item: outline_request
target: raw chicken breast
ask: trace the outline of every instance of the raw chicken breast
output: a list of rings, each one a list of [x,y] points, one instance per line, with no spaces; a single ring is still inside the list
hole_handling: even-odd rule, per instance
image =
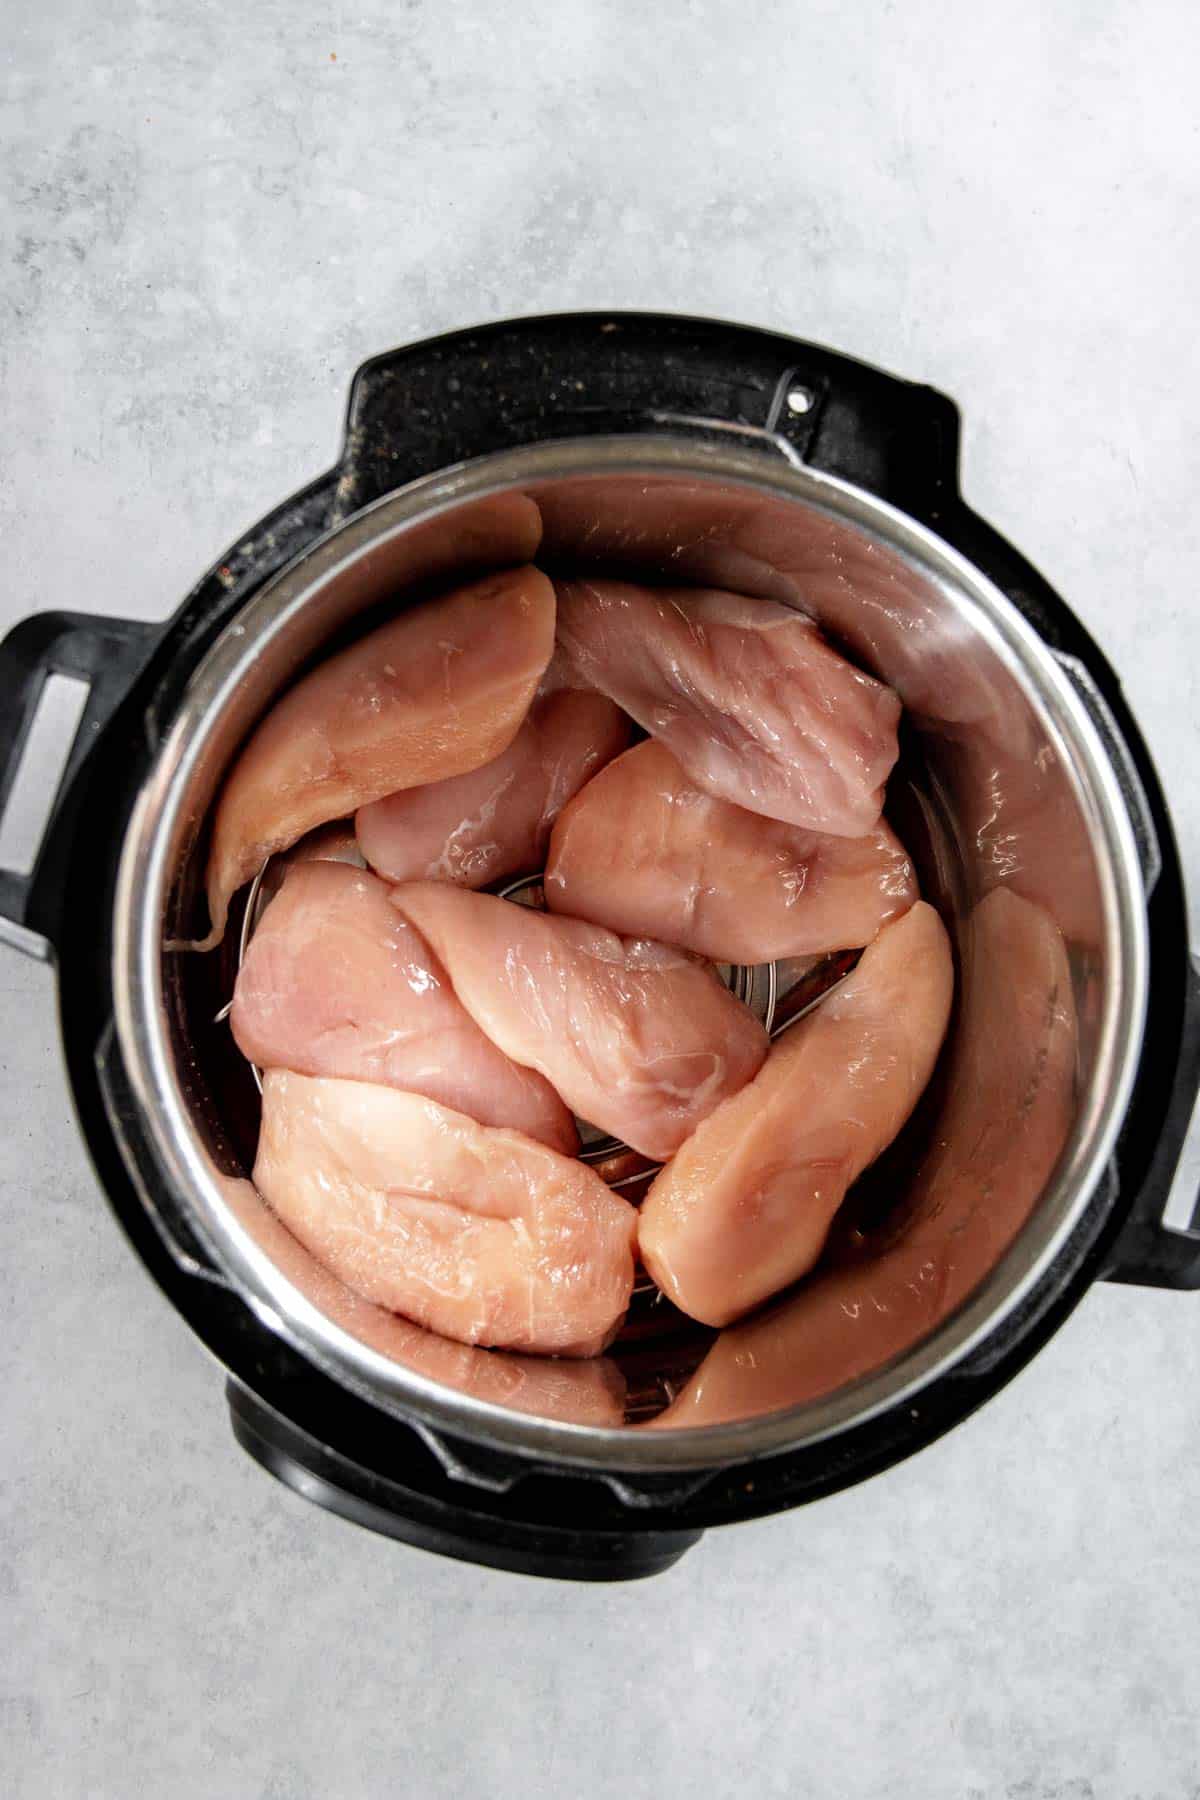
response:
[[[1070,966],[1062,934],[1045,910],[1006,888],[996,888],[973,909],[963,944],[963,1001],[936,1140],[913,1181],[910,1197],[879,1233],[867,1233],[862,1244],[868,1254],[901,1237],[907,1245],[940,1242],[951,1229],[956,1239],[955,1305],[964,1296],[963,1273],[969,1262],[972,1286],[1009,1245],[1055,1166],[1074,1119],[1077,1021]],[[970,1255],[967,1259],[963,1235],[970,1237]]]
[[[925,1336],[937,1320],[938,1280],[936,1262],[920,1249],[901,1247],[869,1265],[820,1271],[789,1297],[720,1332],[699,1367],[670,1406],[647,1423],[650,1429],[676,1429],[726,1423],[788,1408],[823,1396],[878,1368]]]
[[[258,1068],[289,1067],[305,1074],[375,1082],[428,1097],[491,1126],[509,1126],[570,1155],[578,1148],[577,1134],[568,1110],[542,1076],[513,1062],[487,1038],[462,1007],[437,960],[417,929],[388,903],[386,886],[374,875],[334,862],[306,862],[293,867],[253,933],[235,988],[230,1024],[239,1047]]]
[[[653,589],[615,580],[558,582],[558,648],[550,679],[564,686],[587,686],[607,694],[676,756],[691,780],[707,792],[769,817],[838,836],[861,836],[875,825],[882,809],[884,784],[897,756],[898,699],[893,692],[833,652],[810,619],[785,606],[714,590]]]
[[[513,741],[501,755],[473,772],[397,793],[358,810],[356,836],[368,863],[391,881],[444,880],[469,888],[482,888],[507,876],[541,870],[552,824],[571,797],[629,741],[629,722],[616,706],[601,694],[561,691],[537,700]]]
[[[365,1300],[324,1267],[268,1207],[249,1181],[226,1177],[221,1184],[227,1206],[245,1232],[310,1304],[360,1343],[420,1375],[482,1401],[522,1413],[565,1422],[612,1428],[623,1424],[627,1384],[616,1364],[606,1356],[568,1361],[483,1349],[455,1342]]]
[[[708,1425],[788,1407],[826,1395],[914,1347],[968,1298],[1020,1231],[1055,1168],[1073,1123],[1077,1027],[1069,967],[1061,936],[1044,911],[1004,890],[996,890],[977,906],[967,928],[963,957],[962,1000],[933,1149],[921,1163],[908,1203],[882,1231],[860,1238],[857,1257],[817,1275],[780,1305],[721,1334],[682,1395],[652,1423],[663,1428]]]
[[[862,665],[887,679],[906,708],[935,720],[977,723],[1004,716],[1013,704],[1011,680],[979,656],[978,634],[939,603],[930,582],[893,551],[845,521],[778,503],[750,490],[716,482],[610,477],[559,482],[535,495],[543,516],[545,561],[652,581],[687,582],[775,600],[801,609],[837,638]]]
[[[775,1041],[759,1077],[705,1120],[653,1184],[642,1209],[638,1245],[647,1270],[677,1307],[708,1325],[725,1325],[808,1271],[821,1253],[829,1226],[850,1184],[896,1136],[930,1078],[947,1025],[955,976],[948,938],[935,910],[921,902],[884,929],[850,976],[815,1009]]]
[[[584,1165],[512,1131],[492,1129],[424,1098],[363,1082],[317,1079],[273,1069],[264,1078],[262,1127],[253,1181],[286,1225],[323,1264],[364,1298],[461,1342],[572,1356],[595,1355],[612,1338],[627,1308],[632,1286],[635,1212]]]
[[[202,948],[220,941],[231,895],[256,872],[267,856],[288,847],[310,829],[400,789],[459,775],[493,759],[511,742],[522,722],[552,651],[555,609],[553,588],[541,573],[530,567],[492,575],[406,612],[320,665],[273,706],[242,750],[218,802],[206,880],[212,931]]]
[[[650,935],[718,961],[754,964],[867,944],[888,919],[910,907],[917,896],[915,876],[905,849],[882,821],[862,838],[832,837],[770,819],[709,795],[692,784],[670,751],[652,738],[632,748],[601,772],[564,810],[553,832],[544,883],[547,907],[631,935]]]
[[[438,884],[413,884],[392,890],[392,901],[420,930],[439,956],[463,1005],[486,1034],[516,1061],[540,1071],[579,1116],[653,1158],[668,1157],[711,1110],[753,1076],[766,1056],[766,1032],[745,1006],[724,988],[713,971],[686,954],[650,940],[625,938],[580,921],[542,914],[502,899]]]

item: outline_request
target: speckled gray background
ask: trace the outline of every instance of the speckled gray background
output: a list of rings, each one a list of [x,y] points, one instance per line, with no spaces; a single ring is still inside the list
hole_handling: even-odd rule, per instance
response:
[[[702,311],[793,330],[946,388],[964,404],[966,491],[1062,587],[1123,671],[1166,777],[1194,887],[1200,893],[1197,337],[1200,13],[1189,3],[829,4],[571,0],[519,8],[516,28],[487,0],[228,5],[169,0],[12,0],[2,39],[0,335],[0,625],[47,606],[161,617],[234,534],[332,458],[348,374],[366,353],[488,315],[605,304]],[[1098,1289],[1034,1366],[982,1414],[906,1467],[809,1512],[711,1536],[667,1578],[630,1590],[580,1590],[459,1568],[360,1534],[291,1498],[245,1460],[228,1437],[219,1377],[129,1255],[108,1217],[67,1114],[47,971],[0,954],[0,1792],[16,1796],[476,1797],[681,1795],[902,1800],[1161,1800],[1200,1796],[1200,1299]]]

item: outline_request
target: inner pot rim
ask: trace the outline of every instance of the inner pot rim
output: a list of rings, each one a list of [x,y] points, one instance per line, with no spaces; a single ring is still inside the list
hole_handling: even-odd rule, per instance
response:
[[[153,1153],[197,1235],[262,1321],[334,1380],[393,1416],[545,1460],[596,1469],[656,1472],[712,1468],[803,1448],[863,1423],[931,1384],[964,1358],[1022,1302],[1064,1247],[1106,1171],[1133,1087],[1144,1029],[1148,952],[1143,890],[1134,836],[1113,768],[1084,706],[1036,633],[988,578],[928,529],[848,482],[754,451],[663,434],[563,440],[494,454],[436,472],[379,499],[319,540],[246,602],[200,661],[132,812],[121,851],[114,900],[112,977],[116,1036]],[[515,1412],[439,1384],[370,1349],[326,1317],[295,1288],[233,1217],[175,1077],[163,992],[162,960],[173,845],[190,814],[188,789],[215,725],[264,645],[278,638],[317,594],[391,539],[464,503],[562,478],[607,475],[739,484],[767,498],[790,500],[868,533],[953,600],[1019,685],[1054,748],[1096,847],[1107,982],[1092,1077],[1054,1175],[1018,1237],[963,1305],[903,1355],[818,1400],[733,1423],[649,1431],[568,1424]]]

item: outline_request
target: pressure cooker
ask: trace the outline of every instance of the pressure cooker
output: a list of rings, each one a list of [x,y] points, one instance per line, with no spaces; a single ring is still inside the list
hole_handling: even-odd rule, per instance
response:
[[[526,319],[460,332],[374,358],[355,373],[339,461],[226,549],[164,625],[53,611],[24,620],[0,646],[0,810],[9,800],[48,681],[68,675],[87,691],[41,840],[27,870],[0,872],[0,936],[57,967],[62,1038],[77,1117],[111,1208],[146,1270],[225,1370],[233,1431],[250,1455],[308,1499],[390,1537],[498,1568],[586,1580],[645,1576],[669,1566],[707,1529],[801,1505],[880,1472],[956,1424],[1018,1372],[1099,1278],[1174,1289],[1200,1286],[1200,1246],[1185,1153],[1200,1084],[1200,976],[1190,954],[1180,865],[1163,793],[1118,679],[1067,603],[958,493],[958,411],[947,397],[808,342],[716,321],[618,312]],[[1069,953],[1076,1033],[1070,1114],[1046,1166],[1022,1154],[1031,1111],[1020,1101],[996,1121],[997,1173],[959,1233],[970,1284],[887,1343],[879,1361],[815,1385],[785,1334],[767,1380],[754,1354],[730,1357],[720,1406],[681,1405],[717,1351],[711,1334],[638,1293],[602,1395],[561,1370],[389,1329],[308,1258],[250,1187],[258,1098],[224,1022],[251,901],[208,957],[179,948],[205,930],[202,873],[214,797],[241,743],[277,695],[332,648],[500,554],[485,529],[499,496],[531,496],[546,522],[541,562],[552,571],[599,566],[644,578],[730,587],[800,607],[905,701],[904,751],[889,796],[927,893],[959,936],[978,897],[1006,884],[1054,919]],[[943,1064],[910,1132],[851,1207],[837,1272],[839,1317],[851,1317],[854,1271],[904,1246],[903,1212],[929,1146],[953,1136],[955,1069],[968,1067],[984,1104],[1010,1035],[1003,982],[984,990],[960,956],[959,999]],[[997,1238],[995,1208],[1016,1222]],[[812,1305],[802,1286],[783,1307]]]

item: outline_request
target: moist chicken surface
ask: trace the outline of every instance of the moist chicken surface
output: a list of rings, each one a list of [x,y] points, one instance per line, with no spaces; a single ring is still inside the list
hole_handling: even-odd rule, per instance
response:
[[[767,1038],[763,1026],[706,965],[677,949],[647,939],[623,939],[608,930],[441,884],[423,883],[393,888],[391,902],[418,927],[441,961],[461,1002],[484,1032],[515,1061],[541,1072],[577,1115],[655,1159],[669,1156],[704,1117],[755,1074],[766,1054]]]
[[[917,897],[916,880],[907,852],[882,820],[861,838],[836,837],[759,816],[697,788],[665,745],[649,738],[608,764],[565,809],[553,831],[543,890],[549,909],[604,925],[624,934],[651,936],[713,959],[749,965],[866,945],[888,919],[908,908]]]
[[[569,1110],[541,1075],[512,1061],[481,1031],[458,1000],[442,966],[417,928],[389,903],[387,886],[372,874],[340,863],[308,861],[292,867],[254,932],[236,983],[231,1025],[240,1050],[259,1068],[286,1067],[307,1075],[371,1081],[424,1096],[491,1126],[509,1126],[569,1155],[579,1147]]]
[[[786,606],[715,590],[643,587],[632,583],[599,579],[558,582],[557,650],[549,682],[594,688],[608,695],[675,755],[692,781],[706,791],[756,813],[832,835],[858,837],[876,825],[882,808],[883,786],[897,757],[900,704],[893,691],[847,662],[833,650],[810,619]]]
[[[262,1125],[253,1182],[291,1231],[322,1263],[363,1298],[464,1343],[573,1356],[594,1356],[610,1341],[626,1311],[632,1289],[635,1212],[578,1159],[564,1156],[513,1131],[490,1128],[425,1098],[360,1081],[319,1079],[272,1069],[264,1077]]]
[[[919,903],[882,931],[851,974],[818,1007],[776,1040],[759,1075],[701,1124],[651,1186],[639,1218],[639,1249],[650,1275],[680,1309],[709,1325],[726,1325],[807,1272],[815,1264],[848,1186],[895,1137],[928,1082],[946,1029],[953,989],[953,963],[947,935],[934,909]]]
[[[355,823],[358,842],[368,863],[389,881],[443,880],[475,890],[507,877],[541,870],[552,826],[567,802],[629,742],[629,721],[615,704],[600,694],[564,690],[536,699],[514,740],[497,758],[466,774],[392,794],[359,810]]]
[[[1043,909],[1005,890],[996,890],[976,905],[967,925],[963,959],[962,999],[936,1142],[918,1167],[907,1203],[883,1230],[861,1242],[855,1253],[841,1245],[838,1260],[777,1305],[722,1332],[685,1390],[653,1424],[664,1429],[712,1424],[799,1404],[826,1395],[908,1350],[965,1301],[1021,1230],[1066,1145],[1076,1110],[1075,1081],[1078,1029],[1066,948],[1060,931]]]
[[[220,941],[232,894],[255,874],[268,856],[288,848],[311,830],[395,791],[460,775],[496,758],[518,732],[553,649],[555,609],[553,588],[539,570],[527,567],[481,578],[438,599],[404,612],[316,667],[274,705],[241,751],[217,803],[206,884],[212,930],[205,947]]]

